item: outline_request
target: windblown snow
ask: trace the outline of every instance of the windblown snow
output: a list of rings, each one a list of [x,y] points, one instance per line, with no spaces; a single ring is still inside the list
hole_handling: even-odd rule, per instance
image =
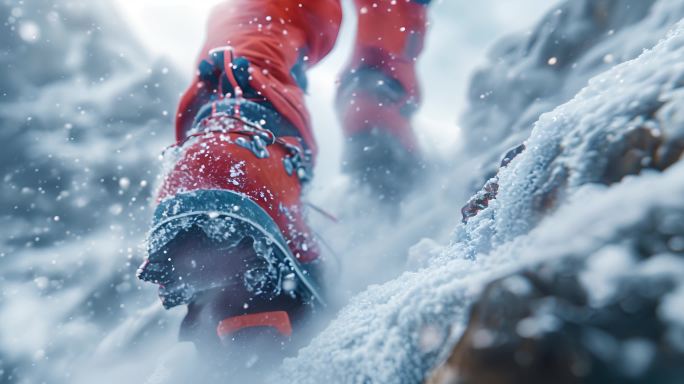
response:
[[[619,149],[634,129],[645,126],[671,140],[684,136],[684,24],[676,24],[684,15],[684,0],[602,0],[604,12],[590,13],[592,0],[570,0],[553,9],[532,33],[505,39],[490,53],[489,64],[474,76],[464,121],[464,145],[426,183],[434,183],[404,205],[399,219],[374,220],[368,216],[353,218],[365,202],[334,195],[327,200],[341,211],[341,226],[321,225],[322,233],[342,257],[342,272],[356,269],[360,273],[340,279],[336,302],[347,303],[315,339],[275,371],[273,382],[322,383],[420,383],[463,332],[469,307],[487,282],[533,264],[566,256],[599,253],[582,278],[599,301],[611,298],[615,280],[630,273],[684,275],[682,260],[664,254],[637,268],[619,241],[638,232],[640,223],[655,212],[672,213],[672,220],[681,220],[684,189],[684,165],[678,163],[663,172],[647,171],[607,186],[600,184],[610,154]],[[0,137],[5,145],[0,153],[2,177],[0,276],[0,381],[11,383],[49,382],[58,383],[123,382],[173,383],[196,377],[194,349],[175,340],[182,309],[164,313],[153,288],[136,282],[134,273],[142,253],[141,240],[149,222],[151,188],[159,171],[156,157],[171,140],[171,113],[184,83],[171,66],[150,58],[119,25],[115,10],[106,2],[74,1],[0,0],[0,66]],[[470,193],[490,176],[491,164],[510,147],[524,141],[527,149],[499,174],[499,194],[487,209],[462,226],[459,211]],[[658,313],[680,331],[684,326],[684,284],[664,299]],[[553,209],[541,213],[538,207],[551,193]],[[418,235],[427,237],[409,250]],[[448,245],[438,245],[448,231]],[[378,283],[358,293],[369,282]]]

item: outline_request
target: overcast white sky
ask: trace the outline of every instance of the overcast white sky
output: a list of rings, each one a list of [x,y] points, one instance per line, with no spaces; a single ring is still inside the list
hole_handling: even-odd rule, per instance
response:
[[[457,119],[464,107],[469,76],[475,67],[482,62],[486,51],[496,39],[506,33],[527,31],[556,1],[544,0],[434,0],[431,9],[431,24],[426,49],[419,64],[425,99],[424,105],[417,117],[416,130],[427,151],[445,156],[454,149],[458,139]],[[222,0],[116,0],[132,26],[138,33],[144,44],[156,53],[170,57],[182,72],[190,76],[193,70],[192,66],[204,33],[204,24],[212,5]],[[345,21],[337,46],[330,56],[309,73],[310,80],[309,103],[321,152],[318,167],[316,184],[323,185],[333,180],[337,175],[342,140],[332,107],[335,77],[350,53],[355,20],[350,0],[343,0],[345,4]]]

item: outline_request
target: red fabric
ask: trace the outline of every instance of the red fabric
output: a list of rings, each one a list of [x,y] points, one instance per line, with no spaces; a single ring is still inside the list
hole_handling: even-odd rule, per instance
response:
[[[249,150],[235,144],[238,138],[247,136],[236,133],[211,132],[202,134],[186,143],[181,156],[166,176],[158,194],[157,200],[161,201],[178,193],[210,189],[230,190],[247,195],[272,217],[287,240],[292,253],[300,262],[307,263],[317,259],[319,251],[318,246],[305,221],[303,209],[300,202],[301,188],[298,176],[286,174],[283,164],[283,158],[289,154],[282,145],[268,145],[269,157],[260,160]]]
[[[417,142],[410,121],[412,113],[406,110],[415,110],[420,103],[421,96],[415,68],[416,60],[423,49],[427,23],[427,6],[410,0],[355,0],[358,19],[358,27],[353,55],[342,76],[362,70],[374,70],[399,83],[405,92],[400,100],[390,103],[379,101],[370,84],[360,84],[360,88],[355,90],[353,100],[340,99],[338,94],[338,110],[345,135],[349,136],[374,128],[382,128],[393,133],[409,151],[417,150]]]
[[[378,68],[390,77],[398,80],[410,96],[419,97],[419,92],[415,69],[415,61],[423,49],[427,23],[427,6],[410,0],[355,0],[358,17],[358,27],[353,55],[348,67],[348,71],[364,66]]]
[[[251,63],[251,76],[250,85],[275,106],[276,110],[297,127],[305,141],[315,154],[316,148],[309,115],[304,103],[304,94],[289,72],[301,57],[307,57],[306,68],[310,68],[324,58],[334,46],[342,19],[340,0],[231,0],[220,4],[212,12],[208,25],[206,41],[200,52],[198,62],[206,58],[212,48],[232,46],[236,57],[245,56]],[[426,7],[411,0],[355,0],[359,20],[355,50],[347,71],[366,65],[376,67],[399,82],[407,92],[406,99],[417,104],[420,97],[414,67],[415,60],[422,49],[426,25]],[[364,115],[343,117],[343,125],[347,135],[364,128],[368,120],[386,121],[409,146],[413,138],[407,118],[399,113],[399,108],[384,110],[377,103],[369,102]],[[201,100],[212,92],[197,77],[180,100],[176,121],[176,141],[182,141],[198,109],[207,100]]]
[[[217,333],[220,338],[228,336],[242,329],[256,327],[271,327],[276,329],[282,335],[288,337],[292,335],[292,327],[289,316],[286,311],[276,311],[274,312],[267,312],[237,316],[228,318],[221,321],[217,327]]]
[[[304,103],[304,94],[290,74],[291,69],[301,57],[308,56],[306,63],[309,68],[322,59],[334,47],[342,16],[339,0],[293,1],[287,0],[233,0],[222,3],[213,10],[208,24],[207,39],[200,53],[198,63],[205,58],[211,49],[224,46],[232,46],[236,57],[244,56],[250,61],[252,78],[250,84],[272,103],[279,112],[299,129],[302,136],[311,149],[315,151],[315,144],[310,125],[310,118]],[[176,128],[178,141],[182,140],[186,131],[194,116],[197,106],[191,105],[198,92],[203,86],[199,81],[195,80],[182,99],[179,107]]]

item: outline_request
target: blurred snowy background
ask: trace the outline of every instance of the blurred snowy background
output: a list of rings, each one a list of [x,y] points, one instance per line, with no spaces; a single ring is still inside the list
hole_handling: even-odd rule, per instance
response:
[[[636,86],[631,94],[644,96],[635,106],[617,102],[605,115],[582,119],[624,90],[596,98],[585,95],[579,102],[546,116],[529,136],[538,116],[570,100],[590,78],[651,48],[684,14],[682,0],[573,0],[558,8],[547,0],[435,0],[432,4],[430,34],[419,67],[426,98],[415,125],[424,148],[439,171],[415,198],[403,205],[400,221],[358,215],[365,203],[345,194],[346,179],[338,172],[342,138],[331,108],[336,75],[347,59],[355,26],[350,3],[345,1],[347,15],[336,50],[310,73],[310,105],[322,153],[308,199],[339,216],[342,224],[334,225],[314,217],[318,229],[342,258],[343,273],[336,292],[341,305],[370,284],[379,284],[357,297],[299,357],[285,363],[279,377],[298,382],[412,382],[423,376],[464,330],[468,309],[485,282],[537,259],[568,256],[559,250],[572,239],[585,246],[568,250],[584,256],[620,239],[610,228],[632,228],[656,203],[646,195],[629,195],[631,189],[646,190],[656,184],[671,197],[681,192],[678,174],[652,174],[637,183],[583,190],[584,183],[615,183],[622,178],[600,173],[603,154],[615,143],[638,141],[620,130],[626,127],[659,125],[662,138],[683,120],[671,106],[657,113],[651,106],[676,105],[677,98],[665,92],[677,87],[677,38],[660,52],[675,52],[659,62],[656,54],[626,69]],[[0,0],[0,137],[3,147],[0,153],[0,197],[0,383],[183,382],[177,370],[189,364],[192,354],[179,347],[175,337],[183,308],[163,312],[154,288],[138,282],[133,275],[143,256],[141,247],[150,215],[149,198],[157,178],[160,151],[172,142],[172,117],[178,96],[189,80],[208,11],[215,1],[165,0]],[[507,147],[529,138],[534,145],[501,176],[502,196],[468,226],[460,226],[460,208],[495,170],[499,157]],[[559,183],[571,204],[534,233],[539,220],[538,204],[556,184],[550,181],[569,175],[570,184]],[[631,202],[644,210],[604,223],[600,207],[624,212]],[[593,83],[595,94],[618,87],[614,72]],[[575,195],[577,189],[597,204],[585,206]],[[637,68],[649,62],[653,80]],[[637,228],[623,233],[634,238],[647,231]],[[657,209],[670,209],[679,202],[667,200]],[[600,235],[581,231],[595,224]],[[594,137],[589,146],[574,138]],[[538,249],[557,250],[542,257]],[[484,66],[468,86],[476,67]],[[571,212],[584,212],[584,222]],[[560,197],[547,205],[563,205]],[[677,319],[676,309],[667,314]]]

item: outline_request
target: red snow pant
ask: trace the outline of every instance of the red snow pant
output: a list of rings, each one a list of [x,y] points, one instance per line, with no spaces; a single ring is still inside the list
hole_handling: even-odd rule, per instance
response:
[[[247,77],[242,83],[231,75],[229,79],[237,96],[267,102],[296,128],[304,142],[315,156],[316,150],[309,114],[304,103],[305,87],[305,71],[323,59],[334,46],[342,19],[340,0],[231,0],[220,4],[212,11],[208,26],[206,41],[199,56],[198,65],[209,59],[211,49],[231,47],[233,57],[224,57],[226,68],[234,63],[236,58],[245,58],[249,64]],[[351,94],[358,98],[352,107],[338,106],[346,135],[351,135],[378,121],[388,126],[407,147],[414,147],[415,141],[408,119],[419,103],[420,97],[414,64],[423,47],[427,19],[426,12],[428,0],[354,0],[358,17],[358,25],[353,56],[341,78],[342,88],[346,78],[366,69],[379,72],[400,89],[400,97],[389,106],[351,90]],[[181,99],[176,119],[176,135],[178,142],[182,141],[203,101],[202,97],[216,91],[202,80],[198,71],[192,84]]]

